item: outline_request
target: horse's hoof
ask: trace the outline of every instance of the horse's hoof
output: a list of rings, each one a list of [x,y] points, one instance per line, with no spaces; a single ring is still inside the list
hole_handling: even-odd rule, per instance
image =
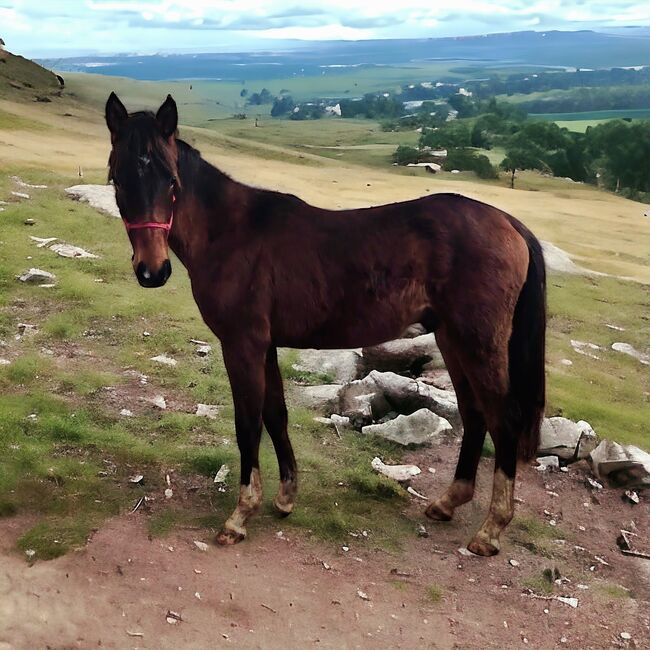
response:
[[[276,498],[273,502],[274,507],[276,511],[282,518],[286,517],[292,513],[294,505],[293,502],[283,503]]]
[[[499,553],[498,541],[496,545],[486,540],[476,536],[468,545],[467,547],[469,551],[477,555],[485,557],[490,557]]]
[[[246,534],[241,532],[235,531],[227,528],[223,528],[216,536],[215,540],[218,545],[225,546],[233,545],[238,543],[242,541],[246,538]]]
[[[433,502],[426,508],[425,512],[426,516],[435,521],[445,522],[451,520],[453,516],[453,510],[449,510],[443,509],[439,502]]]

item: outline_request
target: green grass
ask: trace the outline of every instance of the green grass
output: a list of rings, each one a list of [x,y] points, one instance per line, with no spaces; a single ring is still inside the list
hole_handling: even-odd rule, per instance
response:
[[[444,592],[443,588],[436,584],[431,584],[433,585],[428,586],[426,592],[427,600],[431,603],[439,603],[442,599]]]
[[[553,540],[558,539],[564,539],[565,535],[559,528],[550,526],[542,520],[530,515],[524,516],[516,516],[507,530],[507,534],[512,542],[526,549],[536,555],[548,558],[555,558],[558,554],[558,546],[553,544]]]

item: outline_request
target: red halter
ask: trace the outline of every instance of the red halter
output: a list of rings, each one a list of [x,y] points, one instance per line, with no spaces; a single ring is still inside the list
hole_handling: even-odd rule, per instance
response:
[[[172,196],[172,207],[170,219],[167,223],[152,222],[136,223],[132,224],[123,219],[127,232],[134,230],[147,229],[161,229],[169,233],[172,227],[174,215],[173,205],[176,200],[175,193]]]

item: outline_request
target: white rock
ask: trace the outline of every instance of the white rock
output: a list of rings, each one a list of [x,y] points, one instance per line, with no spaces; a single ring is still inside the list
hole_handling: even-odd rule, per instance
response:
[[[623,353],[636,359],[641,363],[645,365],[650,365],[650,354],[644,353],[637,350],[631,345],[627,343],[615,342],[612,346],[613,350]]]
[[[193,543],[194,543],[195,547],[201,551],[206,552],[209,548],[208,544],[204,543],[205,542],[195,540]]]
[[[36,184],[31,184],[24,181],[17,176],[12,176],[11,178],[18,186],[26,188],[39,189],[47,189],[48,185]]]
[[[417,444],[429,444],[440,441],[444,435],[452,432],[452,427],[446,419],[437,415],[424,407],[409,415],[401,415],[394,419],[382,424],[364,426],[361,432],[366,435],[377,435],[402,445]]]
[[[650,454],[637,447],[630,445],[624,446],[608,440],[604,440],[591,453],[589,458],[596,476],[607,481],[612,487],[641,488],[650,486]]]
[[[205,417],[209,419],[216,419],[218,415],[219,411],[219,407],[216,405],[212,405],[198,403],[195,414],[200,417]]]
[[[56,279],[55,275],[49,272],[36,268],[31,268],[17,278],[22,282],[50,282]]]
[[[307,407],[328,415],[338,410],[339,398],[339,393],[342,387],[338,384],[328,384],[324,385],[310,386],[301,387],[299,393],[299,399]]]
[[[159,363],[173,367],[177,365],[177,361],[174,359],[164,354],[161,354],[151,358],[149,360]]]
[[[360,359],[360,350],[324,350],[306,349],[299,351],[298,361],[297,365],[298,369],[312,373],[318,373],[330,376],[334,382],[342,384],[356,379],[359,371],[358,367]]]
[[[230,472],[230,468],[224,463],[220,468],[215,475],[213,483],[223,483],[226,479]]]
[[[600,360],[600,358],[594,351],[602,350],[601,346],[588,342],[584,342],[576,340],[571,340],[571,345],[574,350],[578,353],[596,360]]]
[[[379,473],[389,478],[399,482],[407,481],[421,473],[420,468],[414,465],[387,465],[382,462],[380,458],[376,457],[371,461],[372,468]]]
[[[210,345],[204,344],[206,345],[201,345],[196,348],[196,354],[201,357],[205,357],[210,353],[212,349]]]
[[[627,632],[621,632],[620,634],[620,638],[627,641],[631,640],[632,638],[631,634]]]
[[[97,185],[86,184],[69,187],[64,191],[72,198],[88,203],[93,207],[114,217],[120,218],[121,216],[115,198],[115,191],[113,186],[109,185]]]
[[[416,367],[420,368],[426,365],[437,368],[444,368],[444,362],[436,341],[434,334],[430,333],[411,338],[401,338],[375,346],[363,348],[362,353],[362,364],[365,372],[376,370],[380,371],[407,372]]]
[[[83,258],[98,259],[99,256],[89,252],[80,247],[64,243],[58,243],[50,246],[49,249],[62,257],[69,258]]]
[[[34,236],[30,236],[30,239],[36,243],[38,248],[42,248],[46,247],[57,239],[56,237],[42,238]]]
[[[133,412],[128,409],[124,408],[125,409],[121,409],[120,414],[121,416],[128,417],[132,417],[134,416]]]
[[[543,456],[536,459],[538,464],[535,468],[540,471],[559,469],[559,458],[556,456]]]
[[[21,192],[11,191],[11,195],[12,195],[18,198],[26,199],[30,199],[30,195],[26,193]]]
[[[546,268],[551,272],[557,272],[575,274],[591,275],[594,273],[581,267],[573,262],[567,252],[547,241],[541,241]]]
[[[0,358],[0,366],[4,366],[12,364],[11,363],[11,361],[3,358]]]
[[[165,398],[161,395],[157,395],[155,396],[149,400],[149,402],[158,408],[162,410],[166,410],[167,406]]]
[[[573,363],[571,360],[567,359],[563,359],[559,362],[563,365],[569,367],[573,365]]]
[[[573,460],[587,457],[596,444],[596,434],[588,423],[584,421],[576,423],[564,417],[553,417],[543,419],[540,434],[540,443],[538,453],[545,456],[550,455],[556,455],[565,460]]]
[[[568,605],[573,608],[577,608],[579,604],[579,602],[577,598],[556,596],[555,599],[563,603]]]
[[[167,488],[164,492],[164,495],[166,499],[171,499],[173,496],[173,491],[171,488]]]

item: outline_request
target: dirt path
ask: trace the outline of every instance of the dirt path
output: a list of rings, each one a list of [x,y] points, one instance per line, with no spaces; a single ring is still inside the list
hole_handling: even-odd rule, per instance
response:
[[[593,492],[585,486],[583,472],[574,466],[568,474],[542,474],[526,467],[520,485],[519,521],[557,519],[557,536],[548,533],[548,524],[526,535],[520,526],[512,525],[500,556],[489,559],[462,556],[457,551],[482,516],[490,474],[490,462],[484,460],[479,478],[480,500],[460,511],[458,521],[440,526],[426,523],[430,537],[407,539],[401,552],[372,551],[362,538],[349,537],[347,553],[337,544],[316,544],[282,526],[281,520],[270,528],[254,531],[250,539],[234,548],[195,548],[194,540],[211,541],[206,530],[183,530],[163,539],[148,539],[144,512],[112,520],[92,537],[86,548],[53,561],[29,565],[13,551],[15,539],[30,522],[17,517],[0,523],[0,648],[212,648],[233,645],[245,648],[293,648],[313,646],[331,648],[511,648],[525,645],[535,648],[576,648],[647,647],[650,642],[650,562],[622,556],[614,543],[620,527],[634,527],[647,538],[650,522],[647,500],[636,506],[622,504],[618,491]],[[413,455],[420,466],[436,468],[435,475],[425,470],[414,486],[426,494],[432,494],[449,479],[455,449],[448,447]],[[556,600],[542,600],[526,594],[527,585],[538,585],[544,569],[558,570],[565,583],[554,587],[553,594],[578,598],[577,609]],[[173,625],[166,621],[167,610],[179,613],[183,620]],[[415,517],[423,506],[414,500],[406,513]],[[543,557],[551,549],[554,559]]]

